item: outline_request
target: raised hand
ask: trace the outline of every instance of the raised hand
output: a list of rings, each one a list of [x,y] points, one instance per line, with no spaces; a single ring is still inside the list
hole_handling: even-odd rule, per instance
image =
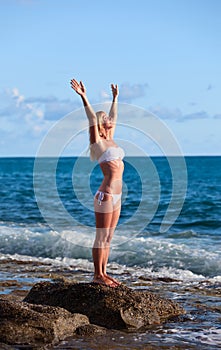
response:
[[[83,83],[82,82],[81,80],[79,83],[74,79],[72,79],[70,83],[71,85],[71,86],[75,92],[81,96],[85,96],[86,94],[86,89]]]
[[[119,94],[118,85],[116,84],[117,85],[111,84],[111,86],[113,98],[116,98]]]

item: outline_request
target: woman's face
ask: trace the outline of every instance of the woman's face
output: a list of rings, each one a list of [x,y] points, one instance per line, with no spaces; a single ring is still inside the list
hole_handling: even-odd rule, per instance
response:
[[[103,126],[105,129],[109,129],[113,127],[112,123],[112,119],[105,113],[103,113],[102,118],[103,122]]]

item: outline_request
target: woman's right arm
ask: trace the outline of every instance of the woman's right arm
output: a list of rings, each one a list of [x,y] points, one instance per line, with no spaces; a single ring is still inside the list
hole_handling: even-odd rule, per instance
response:
[[[79,83],[74,79],[72,79],[70,83],[71,83],[71,87],[73,88],[76,93],[80,95],[84,106],[85,110],[89,123],[90,139],[90,143],[93,143],[98,142],[100,137],[99,136],[97,125],[97,118],[95,113],[93,109],[88,100],[86,93],[86,89],[84,85],[81,80]]]

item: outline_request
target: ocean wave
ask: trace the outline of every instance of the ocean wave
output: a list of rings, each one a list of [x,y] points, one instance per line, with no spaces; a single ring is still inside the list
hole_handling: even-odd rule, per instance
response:
[[[168,279],[177,283],[190,283],[192,284],[205,282],[207,284],[216,286],[220,286],[221,280],[221,275],[209,278],[202,275],[196,274],[189,270],[173,268],[171,267],[165,267],[154,269],[154,267],[128,266],[117,263],[113,261],[108,264],[108,271],[116,276],[123,281],[131,278],[139,284],[139,282],[153,280],[166,280]],[[37,262],[37,269],[39,269],[38,264],[47,265],[67,271],[68,268],[71,271],[75,270],[82,271],[82,273],[88,273],[92,274],[94,269],[92,261],[87,259],[78,259],[65,257],[49,258],[38,257],[16,254],[0,254],[0,263],[7,260],[8,264],[19,262],[19,266],[22,262],[25,264],[33,264],[34,267]],[[9,270],[6,275],[6,277],[4,272],[0,272],[0,280],[10,277]]]
[[[138,236],[133,232],[129,238],[123,231],[118,231],[113,239],[110,260],[111,263],[116,263],[120,266],[125,266],[129,268],[133,268],[138,267],[142,269],[150,269],[156,272],[165,269],[171,275],[171,270],[182,271],[186,271],[197,276],[203,276],[209,278],[213,278],[221,275],[221,251],[212,251],[208,244],[208,249],[202,245],[200,239],[193,246],[194,234],[191,235],[191,244],[187,239],[187,244],[182,240],[172,239],[171,237],[161,236],[146,237]],[[91,250],[93,243],[95,232],[87,227],[80,227],[70,230],[66,230],[59,234],[42,224],[34,226],[22,225],[2,225],[0,227],[0,253],[3,254],[20,255],[40,258],[61,259],[82,259],[91,260]]]

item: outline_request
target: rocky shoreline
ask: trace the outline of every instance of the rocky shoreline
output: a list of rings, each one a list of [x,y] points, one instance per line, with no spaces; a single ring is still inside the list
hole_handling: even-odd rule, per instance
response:
[[[46,325],[50,319],[49,333],[39,324],[38,332],[42,332],[39,338],[44,338],[44,334],[52,334],[50,342],[37,342],[16,345],[11,337],[10,344],[3,343],[0,339],[0,350],[41,350],[68,350],[72,349],[81,350],[97,350],[142,349],[155,350],[161,348],[165,350],[186,349],[216,349],[221,343],[220,321],[221,307],[220,297],[221,293],[221,285],[219,281],[202,280],[196,281],[183,281],[164,276],[151,275],[142,273],[131,273],[129,268],[126,268],[119,273],[115,265],[109,265],[109,270],[114,278],[118,278],[122,283],[121,289],[122,297],[122,308],[126,304],[123,296],[124,290],[133,307],[135,305],[130,293],[135,291],[139,297],[144,291],[146,296],[153,295],[151,312],[146,314],[150,321],[155,319],[155,323],[143,326],[142,319],[145,314],[141,312],[141,321],[134,323],[127,310],[119,316],[119,309],[117,318],[123,316],[125,321],[124,328],[117,330],[103,326],[100,321],[98,326],[89,314],[88,305],[84,306],[80,302],[81,292],[76,304],[80,309],[68,310],[64,308],[66,302],[62,296],[66,294],[66,298],[73,302],[74,294],[71,286],[80,285],[84,293],[94,293],[94,302],[98,296],[108,308],[111,297],[103,286],[95,286],[90,283],[93,277],[93,265],[85,261],[65,261],[46,259],[36,259],[24,256],[4,256],[0,261],[1,265],[0,280],[0,295],[1,303],[5,308],[5,319],[9,321],[9,314],[7,310],[11,309],[11,330],[17,329],[13,325],[15,314],[13,310],[17,308],[21,323],[25,326],[29,323],[24,316],[27,311],[27,319],[32,319],[33,325],[37,318]],[[176,301],[187,314],[164,319],[160,317],[160,322],[165,322],[157,324],[157,314],[160,308],[154,314],[154,304],[157,300],[165,302],[173,300],[172,304],[168,303],[171,307]],[[70,321],[71,328],[67,328],[68,332],[57,329],[58,325],[66,323],[65,319]],[[44,294],[50,301],[48,306],[44,299]],[[51,296],[45,294],[48,285]],[[103,313],[102,302],[99,307]],[[3,336],[7,333],[11,333],[5,329]],[[79,320],[84,323],[75,324]],[[58,303],[54,304],[56,297]],[[28,303],[26,297],[30,298]],[[71,335],[66,338],[67,334]]]
[[[161,298],[154,294],[145,290],[141,290],[137,291],[122,285],[116,288],[111,288],[103,285],[99,285],[92,283],[73,283],[66,281],[61,282],[41,282],[34,285],[23,301],[13,301],[0,299],[0,343],[17,345],[41,346],[44,344],[54,344],[68,337],[78,334],[92,335],[103,334],[109,329],[122,330],[131,328],[144,330],[150,325],[158,325],[165,322],[170,319],[185,313],[184,309],[172,300]]]

